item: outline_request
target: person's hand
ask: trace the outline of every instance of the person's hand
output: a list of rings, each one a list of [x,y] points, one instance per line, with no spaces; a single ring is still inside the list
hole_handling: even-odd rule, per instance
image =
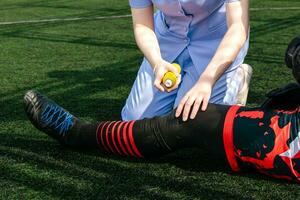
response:
[[[202,79],[204,78],[200,79],[187,93],[182,99],[179,104],[177,109],[176,112],[175,116],[178,117],[182,114],[182,120],[185,121],[189,118],[189,114],[192,108],[192,111],[190,115],[190,119],[194,119],[196,116],[199,110],[199,109],[201,105],[201,110],[204,111],[207,109],[208,103],[211,95],[212,87],[213,85],[209,79]]]
[[[181,76],[178,71],[176,67],[175,67],[170,63],[162,59],[155,64],[154,69],[154,73],[155,77],[154,86],[162,92],[166,92],[164,91],[170,92],[177,88],[181,80]],[[174,86],[170,88],[165,87],[163,83],[162,84],[162,80],[166,72],[170,72],[169,71],[174,73],[176,75],[177,79],[176,84],[174,84]]]

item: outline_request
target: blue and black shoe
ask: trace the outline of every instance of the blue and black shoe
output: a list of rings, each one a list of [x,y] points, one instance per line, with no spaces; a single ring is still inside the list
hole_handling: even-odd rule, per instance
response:
[[[36,91],[31,90],[26,93],[24,97],[24,108],[27,115],[30,120],[35,127],[41,131],[47,133],[48,135],[64,144],[65,139],[70,131],[78,120],[78,119],[71,114],[60,106],[45,96]]]

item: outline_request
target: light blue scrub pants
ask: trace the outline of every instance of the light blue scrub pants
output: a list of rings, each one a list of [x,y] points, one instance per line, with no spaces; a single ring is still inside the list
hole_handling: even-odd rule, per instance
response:
[[[185,48],[181,54],[176,58],[174,62],[179,64],[182,68],[181,75],[182,79],[178,88],[169,93],[165,92],[160,92],[154,85],[155,75],[154,77],[153,69],[147,60],[144,58],[143,62],[138,72],[137,76],[130,93],[122,110],[122,120],[135,120],[147,118],[151,118],[155,116],[162,116],[167,114],[177,107],[183,97],[195,84],[198,80],[200,76],[198,71],[193,64],[187,48]],[[211,97],[209,102],[219,104],[235,104],[237,94],[230,94],[228,87],[231,77],[237,67],[231,67],[233,70],[225,72],[216,83],[213,89]]]

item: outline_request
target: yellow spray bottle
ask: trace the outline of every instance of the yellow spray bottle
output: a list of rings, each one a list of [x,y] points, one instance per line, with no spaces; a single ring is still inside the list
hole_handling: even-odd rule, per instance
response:
[[[176,83],[177,79],[176,75],[172,72],[169,72],[165,73],[165,74],[163,78],[163,81],[162,81],[165,86],[165,87],[170,88],[172,88]],[[172,63],[173,66],[177,68],[179,74],[181,71],[181,67],[180,65],[176,63]]]

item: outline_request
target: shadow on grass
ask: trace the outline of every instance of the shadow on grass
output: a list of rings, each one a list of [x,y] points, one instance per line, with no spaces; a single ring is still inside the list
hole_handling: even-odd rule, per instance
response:
[[[264,23],[256,26],[252,28],[251,29],[251,37],[259,37],[263,36],[267,34],[271,34],[274,32],[279,31],[283,31],[282,33],[285,34],[285,32],[284,31],[294,26],[295,26],[299,25],[300,21],[300,14],[298,13],[296,13],[296,14],[290,17],[284,18],[278,18],[280,17],[274,18],[270,18],[264,19],[263,20],[262,15],[258,15],[256,19],[255,15],[252,19],[253,22],[257,21],[256,20],[260,22],[266,22]]]
[[[76,70],[52,71],[48,73],[50,80],[42,81],[35,85],[31,85],[23,86],[12,92],[6,92],[4,91],[0,93],[2,99],[0,106],[1,111],[0,115],[0,119],[5,122],[11,122],[17,120],[24,119],[23,113],[22,102],[23,96],[27,90],[36,89],[45,94],[56,92],[51,98],[64,106],[65,108],[70,110],[71,112],[80,116],[84,115],[87,117],[99,120],[106,118],[113,119],[117,119],[121,118],[119,114],[124,101],[123,99],[115,98],[91,98],[91,96],[102,93],[113,93],[119,88],[130,87],[133,83],[136,71],[133,67],[137,66],[140,61],[140,56],[136,56],[113,64],[103,65],[101,67],[84,70]],[[129,91],[120,90],[126,95]],[[127,80],[123,80],[125,76]]]
[[[9,38],[14,38],[27,39],[37,41],[41,41],[59,43],[65,43],[83,45],[93,46],[100,47],[109,47],[121,49],[135,49],[137,48],[135,43],[130,43],[127,41],[122,43],[115,41],[109,41],[112,40],[108,37],[111,30],[102,33],[106,34],[106,38],[101,38],[101,35],[96,38],[95,37],[91,37],[72,35],[56,34],[43,31],[38,31],[46,28],[51,28],[65,26],[69,24],[73,24],[75,22],[67,21],[62,21],[60,22],[48,22],[29,24],[19,24],[7,25],[3,27],[0,27],[1,32],[0,35],[1,36]],[[128,31],[131,30],[131,26],[127,26],[126,28]],[[124,32],[125,25],[122,29]],[[82,20],[85,22],[90,20]],[[78,24],[81,21],[77,21]]]
[[[49,9],[47,10],[55,9],[59,9],[64,11],[65,12],[72,12],[72,11],[76,12],[76,14],[64,15],[65,18],[82,17],[92,17],[102,15],[100,16],[115,15],[128,14],[129,12],[129,6],[127,6],[127,2],[120,5],[117,5],[111,6],[111,4],[103,5],[103,3],[99,2],[95,6],[95,1],[90,4],[82,3],[78,2],[78,4],[74,4],[74,1],[66,0],[52,0],[50,1],[31,1],[12,3],[8,4],[8,2],[1,6],[0,10],[5,10],[3,11],[11,10],[11,12],[15,12],[12,10],[22,10],[45,9]]]

